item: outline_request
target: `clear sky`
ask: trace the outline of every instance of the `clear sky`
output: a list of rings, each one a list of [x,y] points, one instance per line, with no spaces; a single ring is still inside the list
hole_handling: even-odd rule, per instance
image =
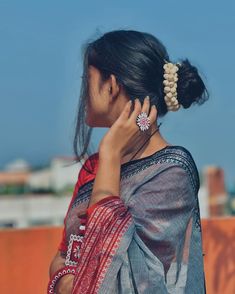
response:
[[[55,155],[72,155],[72,139],[82,70],[81,65],[81,46],[88,38],[96,38],[101,34],[114,29],[133,29],[151,33],[158,37],[167,48],[171,60],[176,62],[178,58],[188,58],[198,69],[205,81],[211,96],[205,104],[176,112],[171,112],[162,119],[163,124],[161,128],[163,136],[172,144],[185,146],[192,154],[199,169],[206,165],[213,164],[221,166],[225,171],[226,181],[229,185],[235,181],[235,96],[233,92],[235,83],[235,61],[234,57],[235,47],[235,1],[185,1],[158,1],[154,0],[144,1],[131,0],[107,1],[69,1],[48,0],[32,1],[16,1],[0,0],[0,168],[3,168],[5,164],[17,158],[23,158],[33,165],[47,163]],[[92,141],[96,147],[107,129],[95,128]]]

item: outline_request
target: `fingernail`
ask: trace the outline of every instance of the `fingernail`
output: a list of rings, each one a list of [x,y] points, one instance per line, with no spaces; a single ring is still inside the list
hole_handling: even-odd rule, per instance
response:
[[[148,96],[145,97],[146,100],[150,100],[150,97]]]

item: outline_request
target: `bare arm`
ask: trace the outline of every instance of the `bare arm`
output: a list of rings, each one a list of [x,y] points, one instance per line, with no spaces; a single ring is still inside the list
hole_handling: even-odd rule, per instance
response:
[[[99,201],[109,196],[119,196],[120,192],[120,180],[121,162],[123,155],[133,148],[135,149],[144,138],[141,134],[136,122],[137,115],[142,111],[149,112],[150,104],[148,95],[145,99],[142,107],[140,100],[135,99],[135,104],[133,109],[131,109],[131,99],[126,104],[117,120],[113,123],[110,129],[101,141],[99,148],[99,163],[88,208],[91,207]],[[153,122],[155,122],[157,117],[157,108],[152,107],[148,118]]]
[[[65,266],[65,257],[60,253],[62,252],[58,250],[56,254],[52,260],[49,268],[49,273],[50,279],[54,273],[61,268]]]
[[[111,195],[119,196],[120,192],[120,175],[121,159],[120,155],[113,152],[107,151],[104,148],[99,154],[99,163],[94,183],[90,201],[88,208],[100,200],[107,197]]]
[[[57,294],[70,294],[72,290],[72,285],[74,277],[72,274],[68,274],[68,275],[63,276],[58,282],[55,289]],[[64,267],[65,265],[65,257],[63,257],[62,252],[58,250],[51,263],[49,269],[49,273],[50,279],[56,271]]]

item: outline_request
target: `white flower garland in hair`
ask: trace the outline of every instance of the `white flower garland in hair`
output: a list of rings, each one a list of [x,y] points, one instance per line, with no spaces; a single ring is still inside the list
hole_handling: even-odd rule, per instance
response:
[[[164,78],[163,82],[164,86],[164,92],[165,94],[164,99],[166,103],[167,107],[168,110],[172,111],[176,111],[180,108],[181,104],[180,105],[177,99],[177,86],[178,76],[177,72],[179,69],[177,65],[182,65],[179,63],[174,64],[165,60],[164,59],[165,63],[163,67],[164,69]]]

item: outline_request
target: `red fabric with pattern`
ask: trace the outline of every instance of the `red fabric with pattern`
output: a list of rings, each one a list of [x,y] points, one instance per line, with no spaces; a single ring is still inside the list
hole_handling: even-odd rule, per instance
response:
[[[89,173],[84,169],[84,165],[90,170],[92,169],[94,173],[95,174],[96,174],[98,163],[98,152],[93,154],[84,162],[84,163],[79,172],[77,181],[75,185],[72,197],[67,211],[66,215],[64,219],[64,228],[62,234],[62,238],[58,248],[58,250],[65,252],[67,251],[66,238],[65,225],[67,216],[74,199],[76,196],[80,187],[87,182],[92,181],[90,180],[94,179],[95,175]],[[92,165],[93,165],[94,168],[92,168]]]
[[[112,261],[115,254],[118,249],[123,235],[127,230],[132,222],[132,217],[130,213],[119,196],[115,196],[111,195],[99,201],[87,209],[87,220],[84,239],[80,249],[80,256],[75,275],[72,294],[77,294],[81,293],[86,294],[97,294],[102,283],[108,268]]]

